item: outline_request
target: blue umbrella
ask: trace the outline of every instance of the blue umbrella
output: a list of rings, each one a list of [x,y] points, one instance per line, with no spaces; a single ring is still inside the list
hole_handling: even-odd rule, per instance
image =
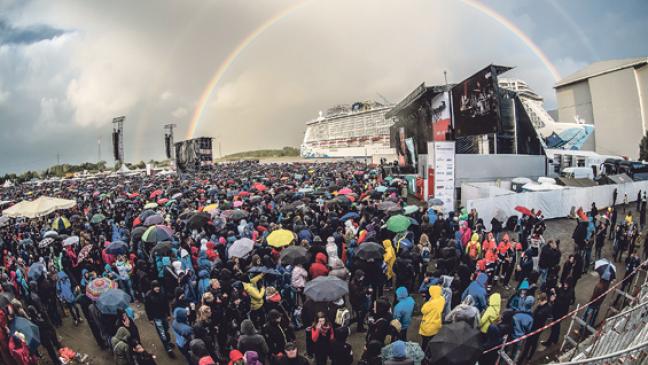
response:
[[[33,264],[32,264],[29,269],[28,274],[29,279],[37,281],[41,276],[45,274],[47,270],[44,264],[40,263],[41,262],[37,262]]]
[[[40,338],[40,332],[38,327],[33,323],[27,319],[19,316],[14,318],[11,324],[10,329],[11,334],[14,335],[18,332],[24,335],[25,341],[30,349],[31,351],[35,351],[41,343]]]
[[[357,219],[361,216],[358,213],[354,212],[349,212],[345,214],[339,219],[344,222],[345,221],[349,219]]]
[[[118,309],[126,309],[129,305],[131,299],[130,296],[123,291],[119,289],[110,289],[100,295],[96,303],[96,305],[100,312],[104,314],[116,314]]]
[[[106,251],[108,254],[113,255],[122,255],[127,253],[129,248],[128,244],[122,241],[114,241],[107,246]]]

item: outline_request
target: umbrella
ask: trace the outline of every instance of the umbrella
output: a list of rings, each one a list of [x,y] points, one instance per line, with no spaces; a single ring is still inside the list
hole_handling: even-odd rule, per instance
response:
[[[142,235],[141,239],[145,242],[150,243],[154,243],[162,241],[171,241],[173,233],[168,227],[161,225],[156,225],[148,228]]]
[[[382,185],[375,187],[375,191],[379,192],[380,193],[384,193],[388,188],[386,186]]]
[[[127,253],[129,249],[129,248],[128,244],[122,241],[115,241],[111,243],[106,247],[106,253],[110,254],[111,255],[122,255]]]
[[[90,244],[86,244],[88,245],[83,246],[79,252],[78,256],[77,257],[78,262],[80,262],[87,258],[90,254],[91,250],[92,252],[93,246]]]
[[[171,199],[176,200],[182,197],[184,195],[181,193],[177,193],[173,195],[172,194]]]
[[[78,236],[70,236],[62,241],[64,247],[71,246],[78,243],[80,239]]]
[[[172,200],[168,200],[164,205],[165,207],[169,207],[173,205],[173,204],[177,202],[175,199],[170,199]]]
[[[415,205],[409,205],[405,207],[404,210],[403,209],[405,215],[409,215],[414,213],[418,211],[419,209],[419,207]]]
[[[55,242],[55,239],[51,237],[47,237],[40,241],[38,245],[39,248],[43,248],[47,247],[54,242]]]
[[[291,265],[293,266],[297,264],[305,264],[307,261],[307,252],[306,248],[299,246],[289,246],[282,250],[280,256],[280,261],[282,265]]]
[[[183,221],[187,221],[189,219],[194,215],[198,213],[195,211],[187,211],[182,213],[178,216],[179,219]]]
[[[244,210],[241,210],[238,209],[234,210],[227,210],[222,213],[222,216],[228,219],[235,220],[239,220],[247,217],[248,216],[248,212]]]
[[[361,216],[356,212],[348,212],[341,217],[340,220],[344,222],[345,221],[349,219],[357,219]]]
[[[289,245],[294,239],[294,232],[284,229],[280,229],[272,232],[267,236],[267,241],[269,246],[277,248]]]
[[[348,283],[334,276],[320,276],[306,283],[304,290],[304,294],[313,301],[320,302],[327,302],[334,301],[349,293]]]
[[[523,206],[516,206],[514,209],[519,212],[523,214],[523,215],[532,216],[533,216],[533,213],[527,208]]]
[[[211,215],[208,213],[201,213],[203,212],[196,214],[189,218],[187,222],[187,228],[191,230],[195,229],[198,230],[207,225],[211,219]]]
[[[51,238],[57,240],[59,236],[58,232],[54,231],[55,230],[51,230],[44,233],[43,238]]]
[[[396,215],[389,218],[386,223],[387,229],[392,232],[397,233],[402,232],[407,230],[411,224],[411,220],[407,217],[403,215]]]
[[[104,314],[116,314],[119,309],[125,310],[129,305],[131,299],[130,296],[123,291],[119,289],[109,289],[100,295],[96,302],[97,309]]]
[[[397,204],[393,202],[389,201],[384,201],[386,202],[379,203],[377,208],[382,211],[389,212],[396,212],[401,210],[402,208]]]
[[[149,199],[153,199],[163,194],[163,191],[160,189],[154,191],[149,195]]]
[[[215,204],[210,204],[204,207],[203,207],[202,211],[205,212],[211,212],[217,209],[218,209],[218,204],[213,203]]]
[[[595,262],[594,267],[596,272],[599,273],[601,280],[611,281],[616,278],[616,269],[615,265],[610,262],[609,260],[605,259],[600,259]]]
[[[383,258],[384,251],[384,247],[377,243],[371,242],[363,242],[358,248],[355,255],[359,258],[366,261],[371,260],[378,260]]]
[[[282,275],[278,270],[266,267],[267,266],[252,266],[248,271],[248,273],[257,274],[261,273],[269,275],[280,276]]]
[[[167,241],[165,242],[160,242],[155,245],[151,250],[151,253],[150,251],[151,256],[167,256],[171,254],[172,253],[172,249],[171,242]]]
[[[29,320],[23,317],[17,316],[11,323],[10,327],[10,331],[11,335],[15,335],[16,333],[20,333],[24,335],[25,341],[31,351],[35,351],[41,343],[40,336],[40,332],[38,326],[37,326]]]
[[[61,216],[62,217],[55,218],[52,223],[52,228],[55,230],[59,231],[64,230],[70,227],[71,225],[70,221],[66,218]]]
[[[167,198],[160,198],[162,199],[158,199],[157,202],[158,205],[163,205],[169,201],[169,199]]]
[[[426,350],[426,363],[431,365],[434,364],[472,365],[476,363],[482,353],[480,337],[480,332],[473,328],[463,321],[459,321],[448,324],[444,324],[438,334],[432,337]]]
[[[101,214],[97,213],[99,214],[94,214],[91,219],[91,223],[93,224],[97,224],[102,222],[107,218],[102,214]]]
[[[101,277],[93,280],[86,286],[86,295],[91,299],[97,301],[101,295],[110,289],[117,289],[117,283],[111,280],[106,278]]]
[[[158,204],[154,202],[150,202],[145,205],[144,204],[144,209],[153,209],[158,207]]]
[[[139,226],[131,230],[131,241],[134,242],[138,242],[141,240],[142,236],[144,233],[148,228],[149,227]]]
[[[420,344],[413,342],[405,342],[405,353],[407,358],[413,360],[415,365],[420,365],[425,356],[425,354],[421,348]],[[392,343],[382,348],[381,353],[383,360],[392,360],[395,358],[392,347],[393,347],[393,343]]]
[[[10,218],[5,216],[1,216],[0,219],[0,227],[4,227],[5,226],[9,223],[10,219]]]
[[[144,221],[149,217],[153,215],[157,214],[154,210],[150,209],[145,209],[140,213],[138,217],[139,217],[141,221]]]
[[[164,218],[159,214],[155,214],[146,218],[143,223],[144,226],[149,226],[162,224],[164,222]]]
[[[252,187],[252,189],[254,189],[260,192],[263,192],[268,189],[267,188],[265,185],[259,183],[255,183]]]
[[[14,298],[13,294],[9,292],[1,292],[0,295],[0,309],[3,309],[7,307],[11,302]]]
[[[243,238],[238,240],[237,240],[229,247],[228,251],[228,255],[230,258],[237,257],[241,258],[247,255],[253,250],[254,246],[254,241],[248,238]]]
[[[350,188],[346,187],[341,189],[338,191],[338,194],[343,195],[348,195],[353,194],[353,192]]]
[[[442,200],[438,198],[433,198],[428,201],[428,206],[432,207],[433,206],[443,206],[444,204]]]

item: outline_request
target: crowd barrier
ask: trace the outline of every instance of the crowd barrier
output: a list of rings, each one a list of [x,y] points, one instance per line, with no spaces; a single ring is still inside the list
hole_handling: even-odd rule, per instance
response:
[[[521,214],[515,210],[515,206],[523,206],[528,208],[542,211],[542,215],[547,219],[568,217],[572,207],[578,208],[582,207],[585,211],[589,211],[593,201],[599,209],[605,208],[611,205],[614,191],[617,188],[617,197],[616,204],[622,204],[626,193],[629,203],[637,200],[638,191],[644,192],[648,190],[648,180],[629,183],[588,187],[568,187],[564,189],[544,192],[528,192],[484,198],[468,200],[465,205],[469,212],[473,207],[478,212],[479,218],[483,219],[486,229],[490,230],[492,217],[500,219]]]

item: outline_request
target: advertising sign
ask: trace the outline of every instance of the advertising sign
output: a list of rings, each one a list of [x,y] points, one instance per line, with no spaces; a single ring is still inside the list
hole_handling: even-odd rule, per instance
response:
[[[434,142],[434,197],[442,200],[444,204],[444,214],[454,210],[455,200],[454,192],[455,193],[454,183],[455,171],[455,144],[451,141],[446,141],[442,142]]]

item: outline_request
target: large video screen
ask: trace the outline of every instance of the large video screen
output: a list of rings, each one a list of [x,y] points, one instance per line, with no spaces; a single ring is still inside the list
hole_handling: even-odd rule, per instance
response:
[[[413,136],[407,134],[407,130],[403,127],[399,127],[397,130],[396,151],[397,151],[398,165],[402,173],[416,173],[418,165],[417,164],[417,155],[416,144]]]
[[[457,137],[495,133],[498,131],[499,121],[499,99],[497,85],[497,75],[492,65],[485,68],[452,88],[452,104],[455,136]]]

